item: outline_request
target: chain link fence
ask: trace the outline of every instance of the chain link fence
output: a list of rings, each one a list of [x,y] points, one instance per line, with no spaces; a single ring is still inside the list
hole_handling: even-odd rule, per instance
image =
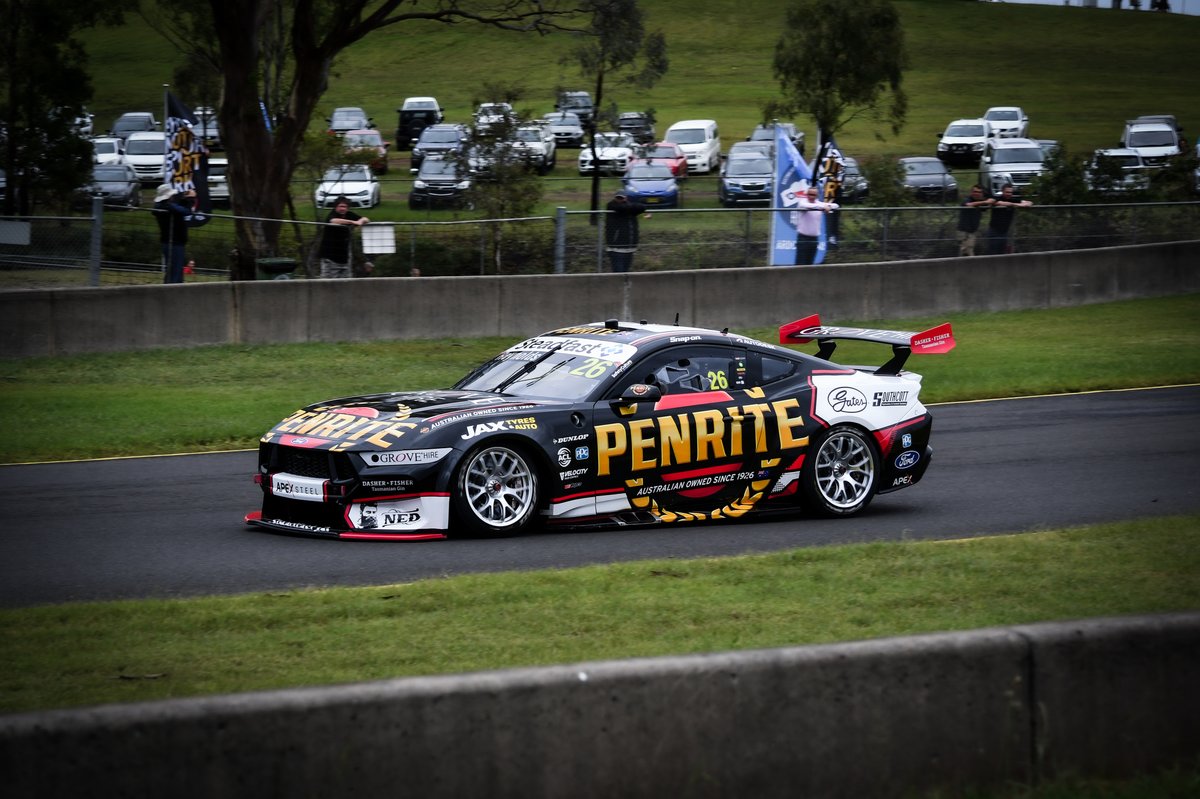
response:
[[[371,276],[591,273],[608,270],[603,244],[603,213],[559,210],[556,216],[496,220],[458,219],[390,222],[396,247],[393,253],[355,255],[374,264]],[[13,218],[0,216],[0,289],[150,283],[162,281],[158,227],[149,209],[103,209],[93,216]],[[1069,250],[1194,239],[1200,227],[1200,202],[1171,203],[1035,206],[1018,210],[1011,240],[1014,252]],[[640,222],[641,242],[632,270],[636,271],[752,267],[768,265],[771,208],[654,210]],[[870,208],[850,206],[838,213],[838,243],[825,257],[828,264],[957,257],[957,207]],[[187,252],[194,264],[185,281],[228,280],[236,245],[235,216],[216,214],[204,225],[190,230]],[[315,250],[323,225],[315,222],[285,221],[275,255],[296,261],[294,273],[260,273],[260,277],[306,278],[318,274]]]

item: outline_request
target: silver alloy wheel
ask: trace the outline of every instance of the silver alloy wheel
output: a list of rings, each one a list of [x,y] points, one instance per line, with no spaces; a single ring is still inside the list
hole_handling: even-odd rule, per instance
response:
[[[875,463],[869,444],[856,432],[846,429],[835,431],[820,444],[815,463],[815,478],[817,487],[825,501],[834,508],[843,510],[852,508],[868,499],[875,479]]]
[[[462,485],[469,508],[480,521],[493,528],[507,528],[519,524],[528,518],[532,506],[536,499],[536,478],[530,466],[519,453],[504,447],[489,447],[474,453],[464,471]]]

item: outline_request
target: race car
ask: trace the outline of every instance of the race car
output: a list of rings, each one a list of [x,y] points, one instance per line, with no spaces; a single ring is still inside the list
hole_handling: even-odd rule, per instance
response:
[[[778,346],[722,330],[610,320],[557,329],[515,344],[463,378],[452,389],[374,394],[326,401],[297,410],[261,437],[256,481],[263,490],[262,510],[245,516],[248,525],[280,532],[365,540],[416,540],[520,534],[540,524],[571,526],[650,525],[727,520],[767,511],[806,509],[818,515],[849,516],[864,511],[874,496],[916,485],[931,464],[931,416],[919,400],[921,377],[902,368],[910,354],[948,353],[956,344],[949,323],[921,332],[824,326],[815,314],[780,327]],[[842,366],[830,360],[840,338],[890,344],[892,356],[880,367]],[[815,356],[784,346],[817,343]]]

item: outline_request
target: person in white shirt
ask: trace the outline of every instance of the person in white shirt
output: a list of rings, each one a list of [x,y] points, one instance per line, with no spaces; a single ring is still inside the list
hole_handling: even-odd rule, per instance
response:
[[[838,203],[817,200],[818,188],[814,185],[809,185],[804,194],[797,198],[796,210],[792,214],[792,221],[796,228],[796,265],[805,265],[814,263],[818,249],[819,236],[821,231],[822,214],[838,209]]]

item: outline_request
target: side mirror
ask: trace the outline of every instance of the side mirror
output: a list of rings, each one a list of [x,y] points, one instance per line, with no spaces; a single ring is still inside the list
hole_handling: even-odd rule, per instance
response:
[[[616,404],[622,404],[656,402],[662,399],[662,394],[660,388],[655,385],[640,383],[635,383],[625,389],[618,400],[616,400]]]

